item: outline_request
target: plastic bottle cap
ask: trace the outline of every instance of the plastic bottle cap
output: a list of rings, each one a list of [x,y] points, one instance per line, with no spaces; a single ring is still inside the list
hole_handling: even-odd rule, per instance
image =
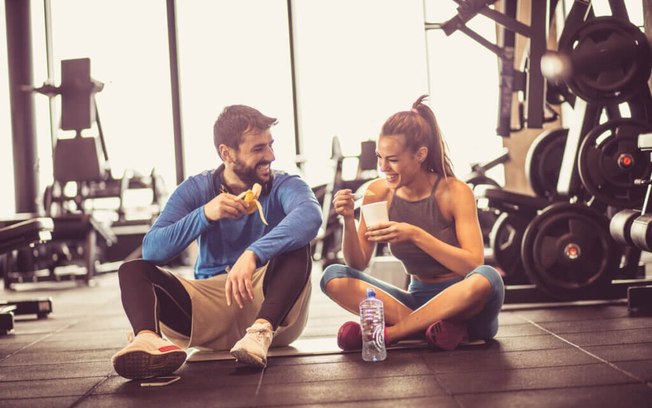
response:
[[[373,288],[368,288],[366,292],[366,298],[375,298],[376,296],[376,294]]]

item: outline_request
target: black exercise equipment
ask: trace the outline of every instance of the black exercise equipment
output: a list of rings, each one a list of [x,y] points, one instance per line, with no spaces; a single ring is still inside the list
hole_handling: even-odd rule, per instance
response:
[[[97,273],[117,269],[110,264],[138,255],[142,238],[159,210],[163,194],[162,182],[153,171],[149,176],[141,176],[128,169],[121,178],[115,178],[111,173],[108,154],[94,94],[103,90],[103,84],[91,78],[90,58],[61,60],[62,80],[59,87],[47,84],[33,90],[52,98],[61,95],[61,130],[74,132],[74,136],[61,135],[53,141],[53,182],[44,190],[43,203],[45,215],[52,218],[54,225],[51,241],[14,251],[9,256],[4,277],[6,289],[12,289],[14,283],[46,281],[78,280],[88,284]],[[151,190],[151,202],[137,209],[138,215],[130,214],[125,203],[125,193],[132,189]],[[94,128],[98,135],[88,135],[86,131]]]
[[[116,238],[109,229],[102,226],[90,214],[67,214],[55,217],[51,217],[52,225],[51,239],[39,244],[14,250],[5,265],[4,278],[5,289],[14,289],[14,284],[30,282],[76,280],[88,284],[98,272],[98,265],[100,261],[98,251],[98,238],[106,242],[114,242]],[[57,272],[59,267],[64,268],[66,272]]]
[[[568,129],[562,128],[546,130],[539,134],[532,143],[528,149],[525,161],[525,174],[530,186],[538,197],[546,198],[552,201],[557,198],[557,184],[562,163],[563,154],[568,134]]]
[[[500,95],[497,134],[504,137],[509,137],[512,130],[512,101],[514,92],[519,92],[528,97],[518,109],[524,111],[519,117],[519,128],[541,128],[544,122],[556,119],[556,114],[552,112],[554,118],[546,118],[545,91],[546,82],[541,71],[541,59],[546,50],[546,44],[551,22],[547,17],[552,16],[558,0],[532,1],[530,5],[531,24],[527,25],[517,20],[517,0],[505,0],[504,13],[489,7],[496,0],[457,0],[459,13],[444,23],[425,23],[425,30],[440,29],[447,35],[460,31],[498,56],[500,65]],[[468,27],[466,23],[479,14],[496,22],[500,30],[499,40],[497,44],[491,42]],[[529,40],[529,53],[524,58],[522,71],[514,69],[515,39],[516,33]]]
[[[506,285],[531,283],[524,272],[523,265],[521,258],[521,245],[524,233],[531,219],[532,218],[518,213],[502,212],[498,216],[489,233],[489,240],[493,262],[503,273],[503,279]]]
[[[36,218],[0,224],[0,265],[6,263],[8,259],[7,253],[26,247],[36,243],[49,241],[54,227],[52,220],[49,218]],[[52,310],[52,302],[50,298],[43,298],[39,299],[14,301],[0,301],[0,335],[5,334],[14,328],[14,315],[19,314],[35,314],[39,318],[45,318]]]
[[[628,119],[619,119],[606,122],[593,128],[585,137],[580,148],[578,158],[578,170],[584,187],[597,199],[610,206],[621,208],[630,206],[635,207],[642,205],[645,194],[645,186],[634,182],[638,179],[648,179],[652,171],[648,159],[643,151],[637,148],[638,136],[642,133],[652,131],[652,123],[645,122]]]
[[[462,179],[473,188],[472,189],[479,187],[485,186],[500,187],[500,184],[494,179],[488,176],[487,172],[499,165],[507,163],[510,159],[509,151],[505,150],[498,156],[488,162],[480,163],[475,163],[471,164],[471,172]]]
[[[645,86],[649,77],[651,62],[649,44],[645,35],[640,29],[630,22],[614,16],[601,16],[585,21],[569,33],[560,38],[558,50],[569,62],[570,70],[566,82],[575,95],[590,102],[602,104],[614,104],[628,100]]]
[[[644,251],[652,251],[652,214],[649,213],[650,198],[652,190],[652,133],[645,133],[638,135],[637,142],[637,146],[641,153],[646,153],[650,155],[646,163],[646,170],[641,177],[631,181],[632,184],[638,188],[647,188],[642,201],[642,208],[639,210],[630,208],[620,211],[613,216],[610,225],[610,231],[612,236],[618,241],[626,245],[629,245]],[[636,206],[633,201],[631,206]]]
[[[506,284],[521,284],[530,283],[524,271],[520,255],[523,235],[529,223],[537,214],[541,210],[550,204],[546,198],[534,197],[501,189],[486,189],[483,196],[488,207],[495,210],[499,214],[489,233],[489,246],[492,251],[493,262],[503,274],[503,278]]]
[[[625,297],[628,288],[645,285],[644,270],[640,266],[641,248],[652,248],[652,228],[646,228],[652,221],[630,207],[639,206],[645,195],[640,180],[650,179],[651,167],[648,160],[643,160],[635,142],[638,135],[649,130],[652,123],[652,97],[646,82],[650,74],[650,50],[617,59],[621,52],[650,46],[642,40],[640,30],[629,23],[624,6],[620,0],[611,0],[610,4],[613,16],[596,18],[588,2],[574,2],[566,18],[558,52],[574,65],[562,82],[549,80],[557,96],[545,99],[572,104],[573,114],[568,129],[551,129],[543,131],[532,144],[526,158],[526,173],[536,197],[495,189],[487,189],[484,197],[499,214],[490,236],[494,261],[502,272],[506,285],[506,303],[541,302],[592,299],[612,299]],[[633,231],[640,242],[638,248],[632,239]],[[612,233],[616,226],[620,233],[620,240]],[[619,208],[623,211],[608,221]],[[622,243],[634,243],[631,247]]]
[[[648,212],[650,199],[652,192],[652,176],[648,172],[647,177],[634,180],[635,185],[647,188],[641,209],[628,208],[618,212],[612,217],[609,227],[611,236],[618,242],[625,245],[632,251],[652,251],[652,215]],[[627,292],[628,310],[633,314],[652,314],[652,284],[629,287]],[[650,155],[650,159],[647,163],[648,168],[652,168],[652,133],[644,133],[639,135],[637,145],[640,151]]]
[[[640,210],[630,209],[626,209],[620,211],[613,216],[610,222],[610,233],[616,241],[629,246],[635,246],[633,241],[631,238],[631,228],[634,221],[637,218],[641,215]]]
[[[490,242],[490,232],[497,219],[498,215],[494,209],[490,207],[483,201],[484,191],[488,188],[502,188],[500,184],[494,179],[486,174],[497,166],[504,164],[510,160],[509,151],[505,150],[495,158],[483,163],[475,163],[471,164],[471,172],[464,177],[463,179],[472,189],[476,198],[478,217],[485,247],[488,247]]]
[[[628,288],[627,296],[628,302],[628,311],[633,314],[648,315],[652,314],[652,285],[647,285],[645,286],[633,286]]]
[[[601,292],[610,284],[619,265],[621,254],[609,233],[608,220],[604,215],[584,205],[561,203],[557,203],[550,206],[535,217],[526,228],[523,238],[521,254],[526,273],[537,287],[554,298],[565,300],[575,300],[589,297]]]

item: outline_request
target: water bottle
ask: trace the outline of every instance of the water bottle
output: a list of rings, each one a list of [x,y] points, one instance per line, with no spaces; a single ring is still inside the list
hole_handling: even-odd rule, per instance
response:
[[[367,288],[366,297],[360,304],[360,321],[362,332],[362,360],[372,362],[385,360],[387,355],[384,337],[384,307],[382,301],[376,297],[376,294],[373,288]]]

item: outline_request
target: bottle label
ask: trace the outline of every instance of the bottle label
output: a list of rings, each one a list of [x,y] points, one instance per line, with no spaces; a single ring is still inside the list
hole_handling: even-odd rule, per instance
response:
[[[375,327],[373,334],[373,338],[375,345],[378,349],[380,349],[384,348],[385,344],[384,339],[384,331],[381,325],[379,325]]]

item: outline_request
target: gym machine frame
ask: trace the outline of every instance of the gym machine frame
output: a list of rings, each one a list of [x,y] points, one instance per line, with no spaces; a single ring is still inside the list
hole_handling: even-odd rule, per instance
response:
[[[37,243],[42,243],[51,240],[54,224],[51,218],[43,217],[14,222],[7,225],[0,225],[0,262],[8,262],[8,258],[7,253],[22,248],[31,246]],[[39,298],[37,299],[4,301],[0,301],[0,335],[6,334],[14,328],[14,315],[19,314],[35,314],[39,319],[47,317],[52,311],[52,298]]]
[[[550,197],[534,197],[497,190],[486,190],[486,199],[502,213],[501,217],[517,217],[522,227],[527,226],[525,241],[531,246],[544,244],[538,240],[555,238],[555,246],[561,245],[569,272],[577,273],[578,264],[573,268],[573,261],[581,257],[579,242],[590,248],[601,248],[607,254],[605,262],[599,265],[587,262],[600,268],[598,275],[585,271],[581,278],[592,285],[586,290],[571,286],[556,294],[557,282],[547,289],[545,279],[556,279],[555,275],[547,277],[545,267],[542,279],[538,279],[535,285],[507,285],[506,303],[547,302],[563,300],[613,299],[626,297],[627,288],[647,284],[646,279],[629,279],[621,281],[606,279],[603,272],[615,269],[628,278],[635,275],[641,251],[625,249],[624,260],[619,268],[616,255],[610,254],[615,246],[611,239],[605,214],[608,208],[597,200],[595,189],[588,194],[581,184],[588,175],[579,173],[576,164],[580,153],[592,150],[585,148],[587,133],[598,125],[601,113],[605,113],[610,120],[621,119],[616,103],[628,99],[632,116],[650,124],[652,108],[648,89],[639,94],[631,87],[624,92],[612,95],[590,95],[588,104],[564,87],[558,88],[552,83],[548,83],[548,90],[553,89],[560,95],[573,106],[575,122],[565,134],[564,155],[555,194]],[[457,1],[459,14],[443,24],[426,24],[426,29],[443,29],[448,35],[457,30],[463,32],[496,54],[501,61],[501,86],[498,135],[508,136],[510,129],[512,91],[524,91],[527,82],[527,118],[519,117],[521,125],[525,122],[529,128],[540,128],[543,118],[544,80],[539,66],[545,50],[547,2],[532,2],[532,20],[530,28],[514,20],[516,13],[516,0],[506,0],[505,15],[486,7],[494,1]],[[578,39],[567,37],[581,29],[600,27],[599,18],[595,18],[589,3],[576,1],[567,16],[559,45]],[[510,31],[504,33],[502,46],[494,45],[466,27],[465,23],[477,14],[484,14]],[[513,57],[514,31],[530,38],[529,72],[527,76],[513,69]],[[612,18],[609,23],[617,19],[629,22],[623,1],[611,0]],[[546,262],[545,257],[533,257],[524,248],[519,255],[532,267],[537,268],[537,262]],[[598,239],[582,241],[573,228],[591,232],[593,227],[598,230]],[[548,9],[552,17],[557,1],[552,0]],[[578,82],[571,82],[568,87],[577,92]],[[567,230],[564,236],[556,236],[558,229]],[[616,134],[617,126],[612,129],[608,125],[606,130]],[[573,238],[566,243],[561,241],[569,235]],[[581,267],[587,267],[586,254]],[[603,103],[595,100],[613,98]],[[594,185],[589,176],[588,185]],[[567,221],[572,215],[573,221]]]
[[[46,95],[52,101],[54,97],[61,96],[61,130],[75,132],[73,137],[53,137],[53,182],[45,190],[43,197],[44,214],[54,220],[52,239],[48,242],[35,245],[31,248],[18,248],[8,253],[4,276],[5,289],[13,289],[13,283],[70,280],[82,279],[87,285],[98,272],[115,270],[115,263],[140,256],[142,238],[160,209],[164,194],[162,181],[153,170],[148,177],[139,176],[130,170],[125,171],[122,178],[114,178],[111,173],[107,149],[94,95],[103,89],[104,84],[91,78],[89,58],[61,60],[62,81],[59,87],[47,83],[37,89],[25,85],[23,91],[36,92]],[[130,189],[151,189],[152,195],[147,217],[138,216],[130,219],[124,201],[124,192]],[[95,213],[95,201],[108,198],[119,200],[111,220],[101,222]],[[96,125],[98,135],[84,136],[81,131],[89,129]],[[34,217],[34,214],[19,214],[17,218]],[[68,267],[66,271],[55,270],[61,267]]]

